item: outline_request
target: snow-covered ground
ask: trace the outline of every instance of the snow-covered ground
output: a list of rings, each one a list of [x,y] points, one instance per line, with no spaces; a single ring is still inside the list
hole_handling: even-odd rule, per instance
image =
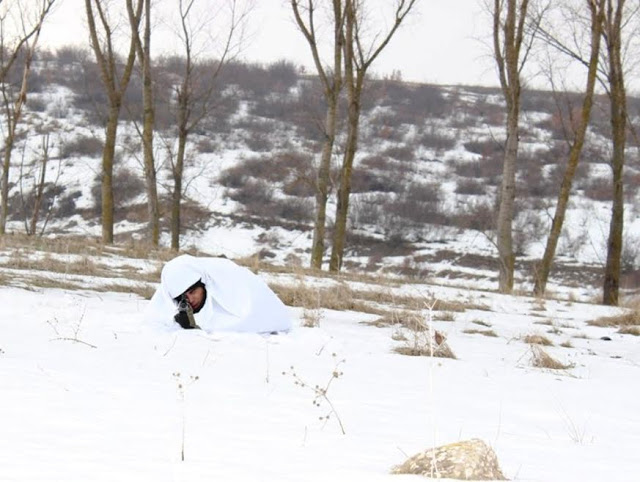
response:
[[[0,482],[173,481],[363,481],[424,480],[419,476],[389,475],[390,468],[416,453],[437,445],[480,437],[494,448],[503,471],[510,480],[550,482],[635,481],[640,471],[640,419],[639,408],[640,345],[636,336],[618,334],[617,329],[588,326],[585,322],[620,310],[575,302],[512,297],[486,292],[422,285],[388,288],[448,301],[462,301],[470,308],[431,324],[447,336],[447,343],[458,359],[401,356],[392,350],[404,343],[397,340],[398,326],[377,327],[364,323],[379,318],[369,314],[323,310],[319,328],[302,327],[303,309],[291,308],[297,322],[292,332],[275,336],[166,330],[144,323],[142,314],[147,302],[135,295],[54,289],[1,288],[0,353]],[[531,366],[532,348],[522,339],[528,335],[545,335],[553,344],[543,350],[572,368],[557,371]],[[327,389],[327,398],[315,406],[315,385]],[[490,329],[497,337],[477,334]]]

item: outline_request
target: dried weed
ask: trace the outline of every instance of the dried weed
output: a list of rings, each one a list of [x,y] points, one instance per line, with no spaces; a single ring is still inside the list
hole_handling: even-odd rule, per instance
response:
[[[539,346],[537,345],[531,345],[531,354],[532,352],[531,362],[532,366],[538,368],[542,368],[556,370],[565,370],[572,367],[573,365],[563,363],[557,360],[550,355]]]

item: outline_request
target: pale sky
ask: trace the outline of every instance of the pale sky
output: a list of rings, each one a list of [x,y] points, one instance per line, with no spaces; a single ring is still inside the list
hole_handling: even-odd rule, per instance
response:
[[[418,7],[370,69],[379,74],[389,74],[394,70],[400,70],[404,80],[428,83],[498,85],[495,70],[487,48],[479,39],[487,35],[479,0],[419,0]],[[249,24],[250,38],[245,44],[242,56],[245,60],[266,63],[281,59],[287,59],[306,66],[313,71],[308,45],[295,25],[288,0],[256,0]],[[55,48],[64,44],[88,45],[85,21],[84,0],[58,0],[59,4],[56,11],[48,20],[43,30],[40,45]],[[384,11],[388,12],[393,4],[391,0],[370,0],[378,16]],[[159,0],[166,7],[177,0]],[[221,0],[200,0],[204,3],[213,4]],[[154,48],[159,45],[152,40]]]

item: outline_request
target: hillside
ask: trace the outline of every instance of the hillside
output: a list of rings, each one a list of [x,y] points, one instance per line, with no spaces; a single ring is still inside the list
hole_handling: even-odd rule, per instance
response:
[[[346,269],[338,275],[307,269],[313,194],[308,184],[317,149],[318,95],[314,81],[284,62],[270,66],[233,65],[221,80],[218,106],[191,137],[182,250],[196,255],[226,255],[260,275],[288,306],[295,321],[292,331],[271,336],[173,329],[148,323],[143,315],[164,263],[176,254],[166,247],[150,248],[145,239],[145,205],[139,141],[132,122],[122,122],[116,175],[116,244],[99,243],[100,89],[90,62],[73,50],[39,57],[27,114],[11,171],[10,234],[0,237],[0,302],[5,307],[0,325],[0,384],[2,388],[0,480],[10,482],[114,482],[192,482],[218,480],[237,482],[381,482],[426,480],[420,475],[391,475],[390,470],[414,454],[439,445],[477,438],[492,446],[507,479],[535,482],[635,481],[638,459],[637,379],[640,362],[638,304],[626,299],[626,309],[596,305],[607,220],[605,122],[594,126],[547,298],[526,297],[532,260],[539,255],[563,148],[549,93],[528,93],[523,140],[527,162],[520,167],[518,292],[513,296],[496,293],[495,251],[490,239],[491,210],[499,175],[500,103],[497,91],[470,87],[414,85],[377,79],[369,88],[357,170]],[[159,131],[156,148],[163,199],[167,199],[172,132],[170,110],[159,108]],[[33,215],[33,195],[45,151],[49,153],[45,202],[38,213],[37,236],[24,234]],[[627,239],[637,232],[635,183],[629,183]],[[140,99],[135,83],[128,96],[129,114],[135,118]],[[634,270],[637,258],[629,241],[625,269]],[[638,175],[632,154],[627,176]]]
[[[497,272],[492,230],[496,191],[499,185],[504,118],[499,90],[486,88],[413,84],[387,79],[371,79],[366,93],[360,150],[354,171],[350,224],[344,267],[347,271],[398,274],[420,280],[433,279],[452,284],[495,288]],[[182,246],[232,258],[255,256],[278,265],[308,265],[314,202],[312,185],[319,144],[323,108],[318,84],[313,77],[300,74],[293,64],[281,62],[270,65],[230,64],[216,83],[217,101],[192,135],[188,150]],[[10,232],[23,233],[33,212],[33,195],[45,146],[49,157],[46,179],[46,201],[40,209],[38,231],[50,236],[99,236],[99,181],[104,97],[94,64],[84,52],[63,48],[55,53],[42,53],[35,65],[24,124],[10,173]],[[515,236],[517,252],[517,289],[530,289],[533,263],[542,253],[567,148],[563,135],[563,119],[550,92],[525,93]],[[589,291],[599,287],[609,222],[610,188],[605,99],[600,98],[595,113],[550,284],[552,293],[568,286]],[[140,82],[135,79],[127,94],[127,104],[120,132],[115,180],[117,242],[145,241],[145,202],[140,143],[134,122],[141,111]],[[170,166],[176,143],[170,98],[181,60],[169,59],[158,65],[156,159],[162,199],[170,196]],[[628,198],[624,262],[625,273],[635,272],[638,261],[637,179],[640,174],[636,145],[629,148],[626,194]],[[329,215],[336,209],[330,198]],[[568,96],[574,106],[577,102],[575,95]],[[340,148],[333,163],[340,163]],[[631,112],[638,110],[632,98]]]

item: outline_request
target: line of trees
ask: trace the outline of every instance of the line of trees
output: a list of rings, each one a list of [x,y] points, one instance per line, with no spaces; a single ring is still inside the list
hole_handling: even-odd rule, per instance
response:
[[[610,162],[613,180],[612,209],[603,286],[603,304],[618,305],[619,295],[624,211],[623,176],[626,155],[625,144],[628,133],[625,80],[625,55],[631,55],[630,43],[637,33],[639,4],[623,0],[564,0],[551,3],[543,0],[496,0],[486,6],[493,18],[494,55],[507,108],[506,140],[497,224],[497,244],[500,262],[499,291],[507,293],[513,290],[514,257],[512,243],[513,204],[515,197],[515,166],[518,159],[519,115],[521,87],[524,64],[529,58],[535,42],[540,42],[585,66],[587,71],[582,105],[578,119],[570,119],[571,132],[567,140],[570,146],[568,162],[563,178],[544,254],[536,269],[534,291],[536,295],[544,294],[568,202],[573,180],[580,157],[590,116],[596,82],[607,93],[610,105],[612,155]]]
[[[607,94],[610,104],[613,198],[603,289],[603,303],[618,304],[623,232],[623,177],[626,141],[629,129],[625,83],[626,63],[631,52],[632,29],[638,24],[639,5],[623,0],[483,0],[492,20],[491,45],[505,108],[504,154],[493,238],[499,255],[498,290],[509,294],[514,288],[515,255],[513,244],[513,230],[522,94],[526,87],[525,67],[538,54],[565,56],[585,68],[585,86],[575,115],[564,122],[568,153],[544,254],[536,266],[534,293],[544,295],[590,121],[594,96],[598,87]],[[147,198],[148,240],[158,246],[160,235],[160,213],[157,182],[157,149],[163,149],[171,167],[171,248],[180,248],[181,208],[185,193],[184,170],[189,160],[185,149],[190,135],[215,108],[221,97],[216,88],[216,79],[239,50],[251,8],[239,0],[225,0],[226,10],[215,12],[228,18],[224,31],[212,33],[213,17],[203,16],[199,0],[177,0],[175,32],[182,48],[180,64],[183,69],[172,78],[173,94],[169,103],[177,136],[163,138],[156,130],[157,83],[151,57],[155,14],[153,0],[127,0],[124,8],[106,0],[84,0],[89,45],[100,73],[105,102],[104,135],[101,170],[101,222],[103,243],[114,242],[114,162],[125,97],[135,72],[141,80],[142,104],[141,125],[136,125],[142,148],[142,160]],[[332,272],[341,270],[348,229],[349,202],[355,160],[358,153],[362,104],[372,66],[408,18],[417,11],[418,0],[395,0],[386,5],[384,28],[372,21],[373,5],[366,0],[334,0],[329,4],[315,0],[290,0],[291,14],[307,44],[323,92],[324,118],[315,176],[315,212],[310,261],[312,268],[321,269],[327,253],[327,205],[330,198],[332,163],[340,163],[336,194],[336,206],[328,267]],[[0,185],[0,235],[5,233],[8,204],[9,174],[15,138],[28,91],[28,79],[39,35],[57,0],[39,0],[26,9],[16,0],[22,22],[13,39],[1,37],[0,84],[3,101],[5,128]],[[36,191],[35,207],[41,204],[49,144],[44,144],[40,187]],[[21,83],[5,81],[17,62],[22,62]],[[27,231],[35,234],[39,211],[36,207]],[[547,70],[552,86],[562,73]]]

